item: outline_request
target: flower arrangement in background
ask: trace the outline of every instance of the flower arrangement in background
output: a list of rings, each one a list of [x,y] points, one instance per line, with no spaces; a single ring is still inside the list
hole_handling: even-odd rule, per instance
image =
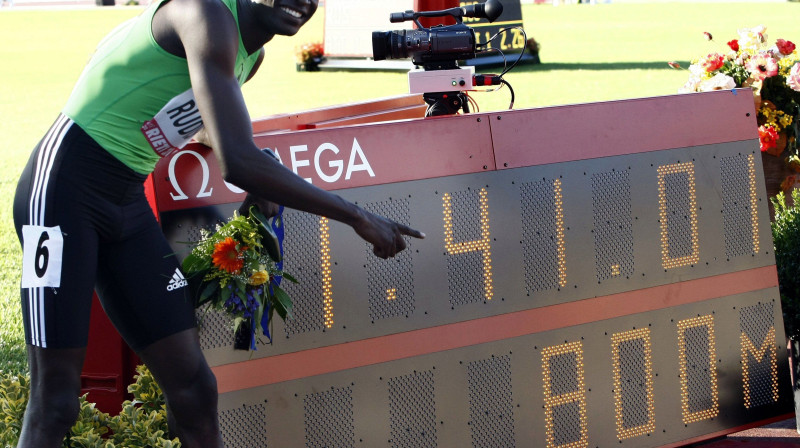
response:
[[[727,51],[722,52],[714,51],[693,61],[689,68],[689,79],[679,92],[697,92],[748,87],[753,89],[761,152],[782,158],[796,172],[800,172],[800,160],[798,156],[797,141],[800,119],[800,57],[793,42],[778,38],[773,46],[769,46],[765,27],[761,25],[754,28],[738,29],[738,38],[727,42]],[[785,180],[781,188],[788,189],[795,183],[795,175],[790,175]],[[703,34],[708,41],[713,41],[712,35],[707,32]],[[680,68],[679,64],[670,61],[672,68]]]
[[[314,71],[318,71],[318,66],[324,59],[324,49],[323,44],[319,42],[313,43],[306,43],[296,48],[295,54],[298,70]]]
[[[280,286],[281,278],[297,283],[293,277],[282,271],[280,242],[269,222],[256,208],[252,206],[248,217],[236,213],[225,225],[218,225],[214,233],[203,230],[201,238],[183,262],[182,267],[196,296],[196,306],[224,311],[232,317],[234,322],[234,331],[240,334],[244,331],[249,338],[249,349],[256,349],[255,338],[258,333],[263,333],[270,341],[269,327],[274,311],[284,320],[292,316],[292,300]]]

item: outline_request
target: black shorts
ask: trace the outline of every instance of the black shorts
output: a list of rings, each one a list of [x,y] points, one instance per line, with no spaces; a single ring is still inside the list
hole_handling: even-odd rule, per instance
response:
[[[179,263],[161,231],[144,193],[143,182],[146,176],[133,171],[101,147],[69,118],[61,115],[34,151],[19,181],[14,202],[14,221],[23,249],[23,272],[21,293],[26,343],[45,348],[66,348],[85,347],[87,343],[92,295],[95,289],[106,313],[132,349],[140,350],[163,338],[195,326],[194,308]]]

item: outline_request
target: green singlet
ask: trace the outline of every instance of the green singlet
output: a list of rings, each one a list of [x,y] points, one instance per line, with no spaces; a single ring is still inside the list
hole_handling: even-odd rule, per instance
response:
[[[202,120],[193,95],[186,59],[170,54],[158,45],[153,36],[151,24],[155,13],[163,1],[157,1],[140,15],[121,24],[102,40],[80,77],[62,112],[73,120],[106,150],[136,172],[146,174],[151,173],[160,158],[170,155],[188,143],[193,135],[202,128]],[[258,58],[258,52],[248,55],[242,42],[240,33],[235,72],[240,85],[244,83]],[[230,10],[238,25],[236,0],[221,0]]]

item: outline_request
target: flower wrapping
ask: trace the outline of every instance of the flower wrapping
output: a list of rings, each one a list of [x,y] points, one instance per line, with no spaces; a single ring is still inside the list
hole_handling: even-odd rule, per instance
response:
[[[184,259],[182,266],[195,296],[195,306],[220,310],[231,316],[234,322],[234,331],[238,334],[245,330],[250,350],[256,350],[256,339],[258,334],[263,334],[271,343],[270,326],[275,311],[284,320],[292,317],[292,300],[280,286],[282,279],[297,283],[296,279],[283,271],[283,231],[282,208],[277,216],[269,220],[255,207],[251,207],[247,217],[236,213],[228,222],[217,226],[215,232],[203,231],[200,241],[195,242],[190,254]]]

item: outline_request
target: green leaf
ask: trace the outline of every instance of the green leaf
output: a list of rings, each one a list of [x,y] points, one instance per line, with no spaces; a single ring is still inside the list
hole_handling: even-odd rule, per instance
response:
[[[264,311],[264,307],[262,302],[261,304],[255,312],[254,318],[254,322],[256,327],[254,331],[257,335],[262,334],[263,334],[263,329],[261,325],[261,321],[263,316]]]
[[[277,311],[281,317],[284,321],[288,318],[293,318],[292,313],[293,304],[291,299],[287,293],[282,289],[278,287],[274,287],[274,296],[276,300],[276,305]]]
[[[216,282],[209,282],[205,287],[201,293],[199,297],[198,306],[210,300],[213,295],[218,292],[219,288],[219,284]]]
[[[281,277],[293,283],[297,284],[299,283],[298,280],[291,275],[285,272],[281,272]]]
[[[194,275],[202,272],[208,270],[211,266],[210,261],[192,252],[184,259],[182,264],[182,268],[185,273],[189,275]]]
[[[261,237],[261,243],[272,260],[279,263],[282,260],[278,238],[269,224],[269,220],[253,205],[250,209],[250,215],[258,223],[258,231]]]

